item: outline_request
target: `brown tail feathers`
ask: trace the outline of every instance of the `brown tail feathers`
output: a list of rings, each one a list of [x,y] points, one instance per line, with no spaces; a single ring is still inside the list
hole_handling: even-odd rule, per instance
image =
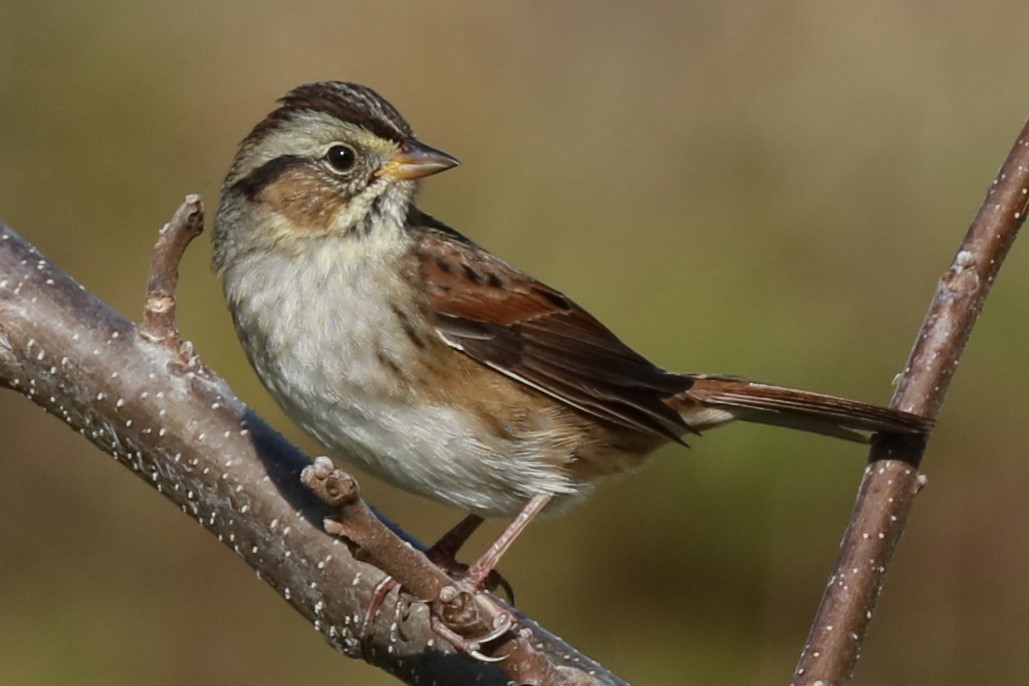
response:
[[[867,434],[878,432],[905,434],[927,433],[934,423],[931,419],[894,409],[818,393],[759,383],[731,377],[707,375],[690,375],[694,383],[688,390],[677,396],[684,419],[696,429],[717,425],[735,419],[784,427],[865,443],[870,439]]]

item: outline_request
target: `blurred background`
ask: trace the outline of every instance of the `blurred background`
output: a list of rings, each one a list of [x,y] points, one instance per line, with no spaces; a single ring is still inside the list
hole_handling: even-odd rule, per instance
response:
[[[1029,111],[1029,73],[1020,0],[986,0],[980,3],[652,2],[644,12],[616,2],[264,2],[86,3],[0,0],[0,217],[91,290],[131,319],[137,319],[155,233],[187,193],[201,192],[211,211],[237,143],[288,89],[303,82],[337,77],[373,85],[407,116],[422,139],[459,157],[464,166],[428,181],[421,205],[486,246],[572,295],[642,352],[671,369],[741,374],[886,403],[935,286]],[[792,671],[837,550],[866,457],[862,447],[768,428],[740,426],[659,453],[641,474],[603,485],[585,506],[533,526],[502,564],[522,609],[627,679],[646,684],[784,683]],[[340,656],[217,541],[125,469],[15,393],[0,392],[0,682],[9,684],[236,683],[255,686],[346,678],[362,684],[393,684],[392,678]],[[1022,428],[1029,422],[1025,246],[1016,246],[964,357],[924,465],[928,476],[877,612],[856,684],[1022,683],[1029,668],[1028,461]],[[285,419],[262,389],[238,349],[202,239],[186,255],[180,305],[181,326],[207,364],[225,376],[243,399],[312,454],[320,450]],[[363,479],[364,494],[419,537],[432,540],[461,514]]]

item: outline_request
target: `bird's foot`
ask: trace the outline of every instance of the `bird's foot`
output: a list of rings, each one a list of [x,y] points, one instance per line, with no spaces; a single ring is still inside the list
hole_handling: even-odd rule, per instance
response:
[[[484,590],[495,592],[498,588],[502,590],[511,605],[515,605],[515,597],[513,588],[506,578],[495,570],[491,570],[481,579],[476,580],[469,576],[470,566],[457,560],[451,555],[439,550],[434,546],[425,552],[426,556],[437,566],[458,582],[464,582],[466,586],[475,591]]]
[[[500,662],[507,656],[488,656],[483,651],[484,646],[502,637],[514,628],[516,621],[512,613],[494,604],[492,605],[497,611],[492,620],[492,628],[487,634],[471,637],[464,635],[461,630],[475,625],[482,609],[478,604],[474,594],[468,590],[457,586],[447,586],[442,589],[437,599],[430,604],[430,620],[433,631],[447,642],[458,652],[483,662]]]

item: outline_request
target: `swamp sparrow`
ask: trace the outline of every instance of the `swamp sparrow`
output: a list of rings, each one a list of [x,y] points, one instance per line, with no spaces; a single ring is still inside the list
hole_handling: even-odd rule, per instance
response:
[[[488,252],[414,205],[419,179],[458,165],[456,158],[419,142],[403,117],[371,88],[349,83],[324,81],[295,88],[244,140],[224,183],[214,231],[214,269],[220,275],[238,336],[256,372],[287,414],[338,456],[403,489],[448,503],[472,514],[439,545],[450,556],[485,517],[518,517],[469,571],[469,580],[480,585],[525,524],[549,503],[567,503],[582,497],[600,477],[634,470],[656,447],[734,420],[764,423],[865,442],[870,432],[916,434],[930,430],[928,418],[855,401],[731,377],[667,372],[647,361],[566,296]]]

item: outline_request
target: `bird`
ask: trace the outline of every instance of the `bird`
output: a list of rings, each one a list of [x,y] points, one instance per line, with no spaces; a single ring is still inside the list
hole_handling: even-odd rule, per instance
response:
[[[570,297],[496,256],[415,204],[421,179],[458,166],[458,159],[420,141],[399,111],[371,88],[351,82],[323,81],[291,89],[241,143],[223,184],[213,232],[213,268],[220,279],[238,339],[257,375],[288,416],[338,458],[400,488],[460,508],[467,516],[430,549],[439,561],[454,560],[463,543],[487,517],[512,520],[496,540],[465,570],[467,582],[480,589],[512,543],[540,511],[557,512],[582,499],[605,477],[636,470],[659,447],[734,421],[762,423],[866,443],[874,433],[921,435],[930,432],[932,420],[897,409],[730,376],[666,371],[635,351]]]

